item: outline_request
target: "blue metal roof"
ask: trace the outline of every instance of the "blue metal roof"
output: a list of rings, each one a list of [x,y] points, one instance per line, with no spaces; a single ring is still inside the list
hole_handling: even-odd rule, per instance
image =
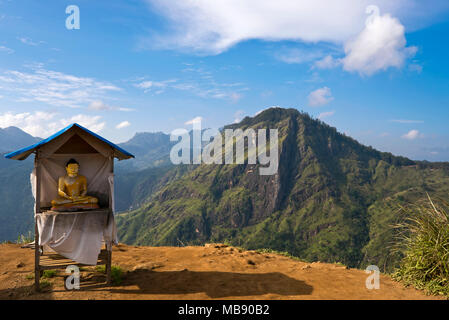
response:
[[[74,123],[61,130],[47,138],[37,143],[32,145],[10,153],[3,155],[7,158],[10,159],[14,158],[19,160],[23,160],[27,158],[35,149],[51,141],[64,133],[69,130],[73,127],[77,127],[109,145],[116,150],[123,154],[127,158],[134,158],[134,155],[126,151],[115,144],[82,126],[76,123]],[[19,156],[24,155],[21,157]]]

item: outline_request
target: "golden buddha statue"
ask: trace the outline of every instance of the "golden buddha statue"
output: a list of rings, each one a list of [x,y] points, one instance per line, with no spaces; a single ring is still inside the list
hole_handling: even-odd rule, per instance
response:
[[[79,168],[78,162],[74,159],[70,159],[66,165],[67,176],[59,177],[58,184],[58,192],[59,198],[51,201],[52,206],[51,210],[58,211],[74,211],[84,209],[94,209],[99,208],[98,203],[98,199],[94,197],[86,195],[87,193],[87,178],[78,174]]]

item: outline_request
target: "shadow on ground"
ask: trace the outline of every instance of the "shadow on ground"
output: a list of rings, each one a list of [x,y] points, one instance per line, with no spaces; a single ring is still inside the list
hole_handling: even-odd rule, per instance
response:
[[[314,288],[303,281],[291,278],[281,273],[256,273],[252,274],[246,273],[218,272],[178,271],[163,271],[135,270],[137,271],[128,272],[124,278],[123,283],[118,287],[104,288],[111,293],[128,294],[170,294],[177,295],[197,293],[205,293],[212,298],[220,298],[238,296],[255,296],[269,294],[275,294],[287,296],[292,295],[310,295]],[[83,285],[80,290],[88,290],[101,287],[96,285]]]

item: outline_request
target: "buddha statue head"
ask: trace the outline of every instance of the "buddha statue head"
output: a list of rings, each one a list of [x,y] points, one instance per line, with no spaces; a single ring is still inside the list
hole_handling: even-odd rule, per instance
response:
[[[76,160],[72,158],[66,164],[66,171],[68,176],[71,177],[76,177],[78,174],[79,168],[79,164]]]

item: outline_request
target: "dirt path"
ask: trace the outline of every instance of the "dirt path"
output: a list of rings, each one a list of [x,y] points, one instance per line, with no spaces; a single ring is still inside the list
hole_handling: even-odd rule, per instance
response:
[[[107,286],[102,283],[106,278],[93,267],[82,268],[81,277],[81,291],[65,291],[63,284],[64,271],[60,271],[55,277],[46,280],[51,284],[40,293],[33,293],[33,271],[34,251],[30,249],[21,249],[19,245],[9,244],[1,244],[0,249],[0,299],[183,299],[444,299],[440,297],[428,296],[412,288],[405,288],[399,283],[393,281],[387,276],[381,275],[379,290],[368,290],[365,286],[365,281],[368,275],[362,270],[350,269],[333,264],[300,262],[275,254],[261,254],[251,251],[240,251],[235,248],[210,245],[203,247],[137,247],[121,245],[113,249],[113,264],[121,267],[125,272],[121,286]]]

